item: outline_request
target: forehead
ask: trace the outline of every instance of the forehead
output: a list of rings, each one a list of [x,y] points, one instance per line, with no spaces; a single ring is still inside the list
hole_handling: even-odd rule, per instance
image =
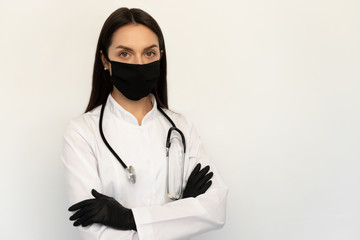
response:
[[[158,45],[158,38],[156,34],[150,29],[144,25],[140,24],[129,24],[121,27],[115,31],[112,37],[111,47],[115,47],[119,45],[123,45],[134,49],[140,48],[144,48],[154,44]]]

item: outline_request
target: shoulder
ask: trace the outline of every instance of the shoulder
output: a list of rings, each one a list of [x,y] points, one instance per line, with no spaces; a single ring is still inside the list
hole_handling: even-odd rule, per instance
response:
[[[97,128],[100,112],[101,106],[99,106],[88,112],[84,113],[79,116],[76,117],[70,121],[66,128],[64,135],[64,137],[70,136],[75,134],[80,135],[84,137],[89,137]]]
[[[178,128],[183,129],[188,129],[192,128],[192,122],[186,117],[182,114],[176,112],[168,109],[163,109],[164,112],[168,115]]]
[[[168,109],[163,109],[164,111],[171,119],[175,124],[177,128],[181,130],[189,141],[191,138],[191,140],[196,139],[199,137],[195,127],[192,121],[187,117],[182,114],[178,113]]]

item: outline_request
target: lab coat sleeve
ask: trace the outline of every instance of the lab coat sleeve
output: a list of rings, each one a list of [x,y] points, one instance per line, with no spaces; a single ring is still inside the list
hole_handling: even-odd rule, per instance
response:
[[[90,190],[95,189],[102,193],[102,185],[98,174],[97,161],[94,154],[92,146],[94,146],[90,136],[85,135],[90,133],[81,130],[81,129],[76,126],[78,125],[71,123],[64,134],[63,149],[61,157],[65,167],[65,175],[67,183],[67,187],[69,202],[70,206],[85,199],[93,198]],[[138,240],[138,234],[134,231],[123,231],[110,228],[100,224],[93,224],[87,227],[78,226],[77,229],[78,229],[82,240]]]
[[[226,202],[228,189],[214,166],[205,152],[200,139],[194,128],[191,128],[189,136],[190,140],[187,141],[189,148],[189,160],[186,171],[185,177],[188,178],[195,165],[200,162],[202,166],[209,165],[211,170],[214,174],[212,181],[212,186],[208,189],[206,193],[194,198],[190,198],[182,199],[165,204],[161,206],[155,206],[134,208],[133,210],[135,221],[137,226],[138,236],[140,240],[159,240],[182,239],[188,239],[201,233],[220,228],[224,225],[226,214]]]

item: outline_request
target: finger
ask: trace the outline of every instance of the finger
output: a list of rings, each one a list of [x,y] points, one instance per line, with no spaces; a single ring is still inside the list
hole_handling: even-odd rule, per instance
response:
[[[94,216],[93,215],[89,216],[91,215],[87,215],[81,218],[81,224],[79,224],[83,227],[89,226],[90,225],[94,223],[94,218],[93,220]]]
[[[91,219],[92,215],[91,215],[88,213],[85,214],[80,218],[76,220],[73,224],[73,226],[76,226],[74,227],[78,226],[82,225],[82,224],[90,219]]]
[[[90,221],[90,219],[93,223],[93,218],[96,216],[100,209],[98,208],[94,208],[94,209],[87,212],[83,215],[76,221],[75,221],[73,225],[76,226],[78,226],[84,224],[84,223]]]
[[[210,172],[201,179],[199,181],[197,184],[198,187],[200,188],[205,184],[213,177],[213,173],[211,172]]]
[[[69,207],[68,211],[75,211],[84,207],[92,203],[95,199],[86,199],[88,200],[84,200],[73,205]]]
[[[83,222],[82,225],[84,227],[86,227],[94,223],[93,219],[91,218],[89,218],[89,219]]]
[[[204,194],[210,187],[212,185],[212,181],[207,182],[201,189],[200,188],[199,195],[201,194]]]
[[[69,218],[72,222],[73,221],[81,217],[86,213],[94,209],[97,206],[94,204],[92,204],[79,210]]]
[[[188,179],[188,181],[191,181],[194,176],[197,175],[201,167],[201,165],[202,164],[198,163],[193,170]]]
[[[195,182],[197,182],[201,180],[207,173],[210,169],[210,168],[208,165],[201,170],[200,171],[192,180]]]
[[[92,195],[96,198],[107,197],[109,197],[98,192],[94,189],[93,188],[91,194],[92,192]]]

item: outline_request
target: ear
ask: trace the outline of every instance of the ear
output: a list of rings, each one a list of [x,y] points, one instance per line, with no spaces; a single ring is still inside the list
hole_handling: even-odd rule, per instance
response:
[[[163,48],[160,52],[160,59],[163,55],[164,51]]]
[[[104,68],[110,69],[110,64],[106,58],[105,57],[102,51],[103,50],[100,50],[101,60],[103,64]]]

